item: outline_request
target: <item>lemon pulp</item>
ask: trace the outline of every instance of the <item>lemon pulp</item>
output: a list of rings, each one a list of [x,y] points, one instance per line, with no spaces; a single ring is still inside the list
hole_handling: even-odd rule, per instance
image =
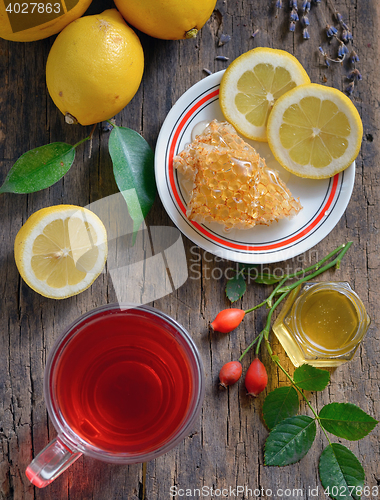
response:
[[[350,124],[345,114],[330,100],[322,100],[316,97],[304,97],[298,104],[294,104],[285,111],[282,124],[279,131],[281,143],[289,152],[291,159],[301,165],[309,164],[317,168],[323,168],[330,164],[333,160],[341,157],[345,152],[348,146],[348,138],[351,132]]]
[[[96,245],[97,240],[97,236],[92,226],[87,222],[74,217],[56,220],[48,224],[34,242],[32,250],[31,266],[38,280],[46,281],[47,285],[54,288],[61,288],[67,285],[75,285],[81,282],[86,276],[87,272],[93,268],[98,258],[99,251]],[[75,235],[75,242],[70,241],[74,233]]]
[[[235,104],[238,110],[243,114],[249,122],[258,127],[262,127],[266,124],[269,113],[275,101],[285,92],[295,87],[296,85],[288,71],[282,67],[274,67],[270,64],[258,64],[251,70],[246,71],[239,79],[237,85],[238,92],[235,97]]]

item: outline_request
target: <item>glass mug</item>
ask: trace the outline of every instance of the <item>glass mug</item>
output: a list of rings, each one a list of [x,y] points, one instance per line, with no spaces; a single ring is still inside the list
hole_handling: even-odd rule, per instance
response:
[[[27,468],[26,475],[35,486],[44,487],[49,484],[83,454],[110,463],[125,464],[140,463],[154,459],[170,450],[190,433],[195,420],[199,416],[204,396],[204,372],[201,358],[193,341],[184,328],[166,314],[148,306],[131,307],[112,304],[97,308],[84,315],[71,324],[56,342],[49,354],[44,376],[44,395],[50,418],[57,431],[57,437],[38,454]]]

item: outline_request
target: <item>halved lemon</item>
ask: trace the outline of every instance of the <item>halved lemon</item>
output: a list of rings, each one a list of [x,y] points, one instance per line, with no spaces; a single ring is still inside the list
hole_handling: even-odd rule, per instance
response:
[[[42,209],[32,214],[18,232],[15,241],[14,250],[16,265],[24,281],[35,291],[46,297],[60,299],[66,298],[79,293],[88,288],[103,270],[107,256],[107,237],[106,230],[101,220],[90,210],[78,206],[68,205],[59,205]]]
[[[331,177],[349,166],[356,158],[360,149],[363,132],[362,122],[359,113],[349,98],[339,90],[318,84],[309,84],[297,87],[283,95],[276,103],[273,108],[268,121],[268,141],[273,154],[277,160],[284,168],[298,176],[318,179]]]
[[[285,93],[298,85],[310,83],[310,79],[306,72],[297,59],[286,51],[260,47],[244,53],[234,60],[226,70],[221,81],[219,97],[220,106],[225,117],[242,135],[250,139],[261,141],[267,141],[267,134],[266,130],[268,117],[276,100]]]

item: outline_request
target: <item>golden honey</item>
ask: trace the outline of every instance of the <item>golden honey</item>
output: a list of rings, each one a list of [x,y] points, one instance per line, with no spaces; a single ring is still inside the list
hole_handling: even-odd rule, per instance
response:
[[[202,223],[207,222],[216,222],[223,225],[225,229],[249,229],[259,224],[267,225],[282,218],[295,216],[303,207],[292,195],[275,170],[269,169],[255,149],[238,136],[235,130],[229,123],[213,120],[182,152],[173,159],[173,165],[182,175],[184,179],[192,183],[191,194],[186,214],[189,219]]]
[[[333,283],[323,282],[321,283],[307,283],[298,287],[291,292],[273,326],[273,330],[294,365],[299,366],[305,363],[315,366],[333,367],[348,361],[353,357],[370,324],[370,319],[361,300],[348,283],[342,282]]]

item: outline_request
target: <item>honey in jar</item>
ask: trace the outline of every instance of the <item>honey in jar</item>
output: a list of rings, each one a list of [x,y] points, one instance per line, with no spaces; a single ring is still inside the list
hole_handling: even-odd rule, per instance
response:
[[[318,367],[334,367],[350,360],[353,356],[368,328],[370,319],[366,312],[364,305],[358,296],[346,282],[339,282],[333,283],[324,282],[320,283],[305,283],[292,291],[273,326],[273,330],[294,365],[299,366],[305,363]]]

